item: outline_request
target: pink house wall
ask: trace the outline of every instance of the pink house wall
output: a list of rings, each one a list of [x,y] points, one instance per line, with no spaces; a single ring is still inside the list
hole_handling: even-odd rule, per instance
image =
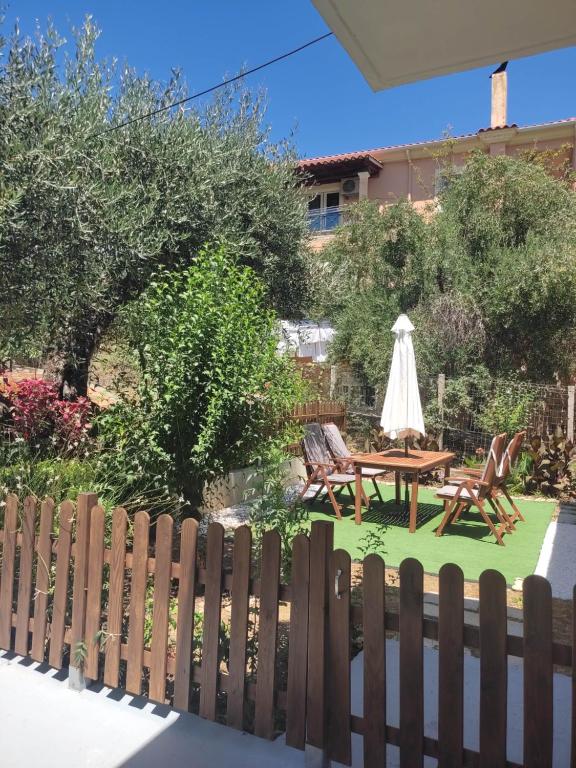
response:
[[[449,144],[439,141],[422,144],[372,150],[366,153],[381,163],[382,167],[377,174],[368,179],[367,198],[387,205],[406,198],[418,209],[424,211],[430,208],[435,199],[436,177],[449,147],[452,162],[458,166],[464,164],[470,152],[476,149],[495,155],[503,154],[517,156],[534,150],[554,153],[550,163],[559,168],[567,164],[576,170],[576,118],[540,126],[518,128],[514,126],[484,130],[472,135],[455,139]],[[334,232],[324,232],[312,236],[312,248],[319,249],[332,238]],[[310,189],[322,191],[321,183]],[[333,162],[338,164],[338,156],[334,156]],[[331,188],[336,188],[333,181]]]

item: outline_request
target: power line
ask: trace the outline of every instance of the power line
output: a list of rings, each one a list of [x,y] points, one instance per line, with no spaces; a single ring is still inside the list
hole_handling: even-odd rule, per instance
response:
[[[290,57],[311,46],[333,35],[333,32],[328,32],[298,47],[265,62],[257,66],[200,92],[179,100],[150,112],[143,114],[114,126],[112,126],[98,133],[93,134],[87,138],[96,138],[123,128],[171,109],[211,93],[215,91],[276,63]]]

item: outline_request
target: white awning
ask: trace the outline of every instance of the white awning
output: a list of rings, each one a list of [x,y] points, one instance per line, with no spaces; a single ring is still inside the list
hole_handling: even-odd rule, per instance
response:
[[[576,0],[483,0],[479,2],[454,0],[311,0],[375,91],[436,76],[483,66],[559,48],[576,45]]]

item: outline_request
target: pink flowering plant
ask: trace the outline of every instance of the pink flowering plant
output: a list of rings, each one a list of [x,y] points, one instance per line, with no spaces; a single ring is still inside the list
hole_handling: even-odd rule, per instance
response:
[[[0,388],[0,396],[2,403],[2,423],[9,432],[22,439],[29,445],[36,448],[47,446],[60,453],[78,453],[87,442],[90,426],[91,404],[88,398],[82,397],[73,402],[60,399],[57,385],[43,380],[29,379],[18,382],[3,382]]]

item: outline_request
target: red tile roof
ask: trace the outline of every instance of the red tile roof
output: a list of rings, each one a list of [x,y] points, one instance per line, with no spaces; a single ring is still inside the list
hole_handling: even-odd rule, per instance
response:
[[[391,145],[346,153],[323,156],[308,158],[303,158],[298,161],[298,167],[304,169],[309,169],[313,166],[325,166],[339,162],[357,159],[370,159],[378,163],[380,162],[373,155],[373,153],[403,149],[445,142],[447,140],[459,140],[472,138],[483,132],[500,129],[482,128],[476,133],[470,133],[457,136],[403,144]],[[572,122],[576,122],[576,116],[544,123],[521,126],[519,130],[527,130],[537,128],[542,128]],[[501,128],[506,128],[519,127],[515,124],[504,126]]]
[[[347,153],[311,158],[304,158],[298,162],[299,167],[306,168],[311,166],[330,165],[336,162],[341,162],[351,160],[368,160],[381,165],[381,163],[368,152],[362,151]]]

